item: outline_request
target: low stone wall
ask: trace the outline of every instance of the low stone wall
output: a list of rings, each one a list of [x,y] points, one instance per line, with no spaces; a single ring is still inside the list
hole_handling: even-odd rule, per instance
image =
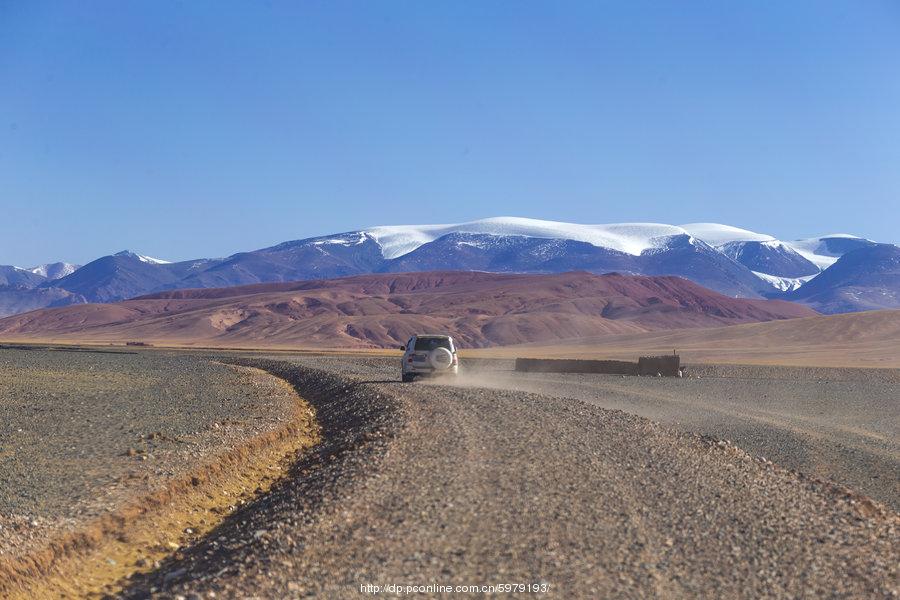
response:
[[[655,376],[659,374],[666,376],[678,376],[680,365],[680,357],[676,355],[668,356],[640,357],[638,362],[611,360],[550,359],[517,358],[515,362],[515,370],[521,372],[558,373],[580,373],[630,375],[644,375]]]
[[[680,365],[680,357],[677,355],[666,355],[662,356],[656,356],[640,357],[638,363],[638,374],[654,376],[658,374],[665,376],[678,376]]]

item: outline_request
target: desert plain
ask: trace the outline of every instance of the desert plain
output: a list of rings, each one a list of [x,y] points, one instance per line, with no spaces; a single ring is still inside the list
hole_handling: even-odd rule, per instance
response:
[[[115,304],[83,305],[26,313],[0,321],[0,593],[10,597],[240,598],[249,597],[356,597],[424,586],[426,594],[496,596],[513,592],[555,597],[894,597],[898,590],[900,552],[900,310],[825,316],[786,302],[727,298],[680,279],[568,274],[534,277],[439,272],[170,292]],[[517,372],[514,357],[612,359],[674,353],[682,359],[684,377]],[[461,356],[459,376],[401,382],[398,342],[414,331],[455,333]]]
[[[364,584],[546,584],[545,597],[824,596],[889,597],[896,592],[900,524],[898,498],[900,370],[888,368],[689,364],[686,378],[516,373],[509,358],[469,356],[457,379],[399,383],[398,356],[338,352],[17,345],[1,350],[3,428],[0,446],[0,514],[7,533],[0,561],[0,589],[9,597],[247,597],[354,597]]]

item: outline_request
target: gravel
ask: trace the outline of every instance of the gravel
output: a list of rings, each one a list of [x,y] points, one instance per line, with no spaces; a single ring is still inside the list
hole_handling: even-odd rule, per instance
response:
[[[393,360],[304,357],[291,361],[249,361],[289,380],[316,408],[325,441],[299,459],[290,476],[270,492],[232,515],[211,535],[172,558],[153,573],[135,578],[125,596],[196,597],[358,597],[361,585],[439,585],[549,584],[548,597],[892,597],[897,594],[900,539],[900,518],[894,511],[855,493],[774,465],[721,440],[679,432],[636,416],[571,399],[509,390],[398,383]]]
[[[702,434],[729,440],[754,454],[765,457],[782,466],[847,485],[900,511],[900,369],[855,369],[742,366],[690,366],[688,379],[575,374],[512,373],[513,361],[471,361],[460,380],[461,385],[511,389],[585,401],[603,408],[617,409],[665,423],[685,432]]]
[[[260,392],[257,381],[228,367],[192,356],[153,352],[63,351],[13,349],[0,351],[0,528],[0,554],[24,551],[42,543],[59,529],[71,529],[93,517],[115,508],[122,500],[150,490],[214,452],[229,447],[290,417],[290,398]]]

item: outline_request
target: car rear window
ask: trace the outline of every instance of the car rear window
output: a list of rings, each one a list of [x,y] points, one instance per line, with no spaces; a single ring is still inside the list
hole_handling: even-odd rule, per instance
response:
[[[453,349],[450,340],[447,338],[429,338],[417,338],[414,350],[425,352],[433,350],[439,347],[442,347],[452,351]]]

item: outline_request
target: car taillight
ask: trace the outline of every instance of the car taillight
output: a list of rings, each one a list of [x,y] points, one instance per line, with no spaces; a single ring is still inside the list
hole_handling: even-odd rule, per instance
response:
[[[410,356],[407,361],[408,363],[412,363],[413,361],[413,360],[412,356]]]

